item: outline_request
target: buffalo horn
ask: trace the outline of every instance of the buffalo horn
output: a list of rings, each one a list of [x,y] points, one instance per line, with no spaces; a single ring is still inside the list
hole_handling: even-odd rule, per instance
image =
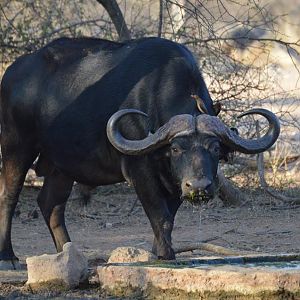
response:
[[[195,132],[195,118],[191,115],[185,114],[181,115],[177,115],[173,117],[165,124],[161,127],[154,133],[149,135],[141,140],[129,140],[124,137],[120,132],[118,124],[122,117],[126,115],[131,114],[141,115],[147,117],[147,114],[135,109],[124,109],[119,111],[112,115],[108,122],[107,127],[107,135],[109,140],[113,146],[121,152],[125,154],[132,155],[139,155],[149,153],[154,150],[160,147],[169,143],[171,139],[177,136],[183,135],[187,135]]]
[[[254,140],[246,139],[242,138],[235,132],[225,125],[219,118],[205,115],[199,115],[197,118],[197,130],[202,133],[213,134],[219,137],[225,145],[229,146],[231,149],[247,154],[254,154],[262,152],[266,150],[272,146],[278,138],[280,131],[280,124],[277,117],[271,112],[265,109],[256,108],[248,111],[238,116],[239,118],[248,115],[256,114],[260,115],[264,117],[268,120],[269,126],[268,130],[266,134],[260,138]]]

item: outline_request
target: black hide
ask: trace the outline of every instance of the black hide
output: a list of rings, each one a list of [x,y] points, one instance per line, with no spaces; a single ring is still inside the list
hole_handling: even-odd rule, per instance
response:
[[[170,162],[170,149],[160,149],[155,153],[134,157],[123,155],[111,146],[106,135],[106,124],[112,114],[123,108],[135,108],[148,114],[149,118],[130,116],[124,118],[121,128],[123,135],[129,139],[139,139],[145,137],[149,130],[153,132],[163,125],[173,116],[180,114],[199,115],[196,102],[190,95],[196,95],[201,98],[209,114],[214,115],[214,107],[203,79],[193,56],[187,48],[179,44],[159,38],[148,38],[120,43],[88,38],[74,39],[62,38],[33,53],[17,59],[15,63],[7,69],[2,81],[1,92],[1,112],[3,168],[1,180],[0,211],[0,260],[15,260],[10,237],[11,219],[26,172],[38,155],[37,174],[45,176],[45,182],[38,198],[38,203],[48,226],[58,251],[61,251],[64,243],[70,240],[64,222],[64,209],[74,181],[93,186],[123,182],[125,178],[133,184],[149,219],[155,235],[153,250],[160,258],[173,259],[174,255],[171,245],[171,233],[175,214],[182,200],[180,176],[173,176],[172,172],[178,173]],[[209,155],[216,163],[219,158],[208,153],[210,150],[199,147],[196,137],[194,141],[198,146],[198,155]],[[211,177],[215,177],[217,163],[211,166],[207,160],[206,168]],[[183,170],[191,165],[186,156],[178,169]]]

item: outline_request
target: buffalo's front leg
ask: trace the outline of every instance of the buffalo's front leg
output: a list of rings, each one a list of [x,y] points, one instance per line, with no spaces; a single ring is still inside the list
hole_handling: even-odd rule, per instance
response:
[[[143,164],[142,168],[135,168],[131,173],[131,178],[138,196],[142,204],[146,214],[150,221],[155,237],[156,242],[154,251],[158,258],[168,260],[175,259],[175,255],[171,243],[171,235],[173,228],[173,223],[174,219],[168,208],[165,191],[158,177],[151,168],[146,166],[147,164]]]
[[[167,200],[168,211],[171,213],[172,219],[174,223],[175,216],[177,212],[177,211],[180,206],[182,202],[179,197],[169,196]],[[152,252],[155,254],[157,254],[157,251],[159,243],[155,236],[154,237],[152,249]]]
[[[137,191],[137,193],[145,211],[147,216],[150,221],[155,237],[155,241],[152,249],[153,253],[157,255],[159,259],[170,260],[175,259],[175,254],[172,248],[171,234],[172,234],[174,218],[170,214],[165,204],[165,200],[159,193],[158,189],[150,189],[153,193],[148,194],[148,191]]]
[[[64,216],[65,206],[72,189],[73,181],[58,171],[54,171],[54,172],[46,176],[44,182],[43,187],[38,197],[38,204],[51,234],[57,250],[58,252],[62,251],[63,246],[65,243],[71,241],[65,225],[65,220]]]

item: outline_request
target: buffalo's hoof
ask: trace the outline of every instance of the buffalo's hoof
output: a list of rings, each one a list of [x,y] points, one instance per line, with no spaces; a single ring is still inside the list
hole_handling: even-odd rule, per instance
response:
[[[11,260],[0,260],[0,270],[20,270],[21,268],[21,266],[18,259],[13,259]]]
[[[176,258],[175,259],[175,254],[173,250],[172,249],[169,251],[164,251],[163,254],[158,255],[160,254],[157,255],[157,256],[159,260],[175,260]]]

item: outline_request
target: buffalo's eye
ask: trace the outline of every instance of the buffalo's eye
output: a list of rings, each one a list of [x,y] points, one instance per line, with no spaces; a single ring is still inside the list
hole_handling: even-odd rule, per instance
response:
[[[171,147],[172,152],[175,153],[179,152],[179,149],[176,147]]]
[[[171,149],[172,154],[176,155],[180,153],[181,151],[181,149],[177,146],[172,146]]]
[[[220,146],[217,144],[215,144],[211,146],[210,150],[212,153],[213,154],[217,156],[221,155],[220,154],[220,150],[221,152]]]

